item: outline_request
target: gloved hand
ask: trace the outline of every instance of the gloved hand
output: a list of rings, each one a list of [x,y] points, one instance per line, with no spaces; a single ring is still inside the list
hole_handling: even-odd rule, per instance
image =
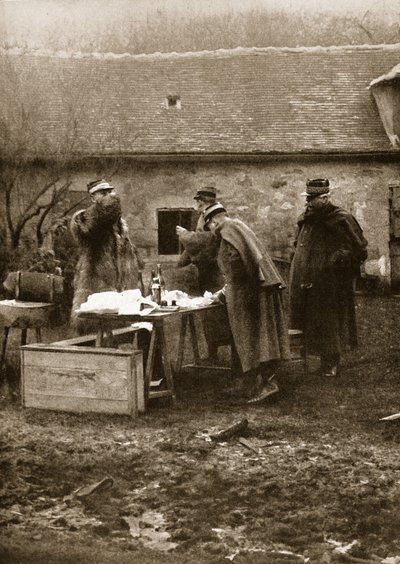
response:
[[[341,249],[336,251],[331,255],[330,259],[330,263],[332,267],[340,270],[350,268],[351,266],[351,253],[349,250]]]
[[[223,288],[214,293],[211,297],[211,303],[220,303],[224,304],[226,303],[225,294],[225,285]]]

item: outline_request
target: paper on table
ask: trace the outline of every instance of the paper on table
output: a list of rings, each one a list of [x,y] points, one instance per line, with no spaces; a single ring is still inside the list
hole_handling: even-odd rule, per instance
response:
[[[144,329],[150,332],[151,332],[153,328],[153,324],[150,322],[136,322],[131,324],[131,327],[135,329]]]
[[[208,291],[205,292],[203,296],[191,297],[186,293],[179,290],[174,290],[167,292],[163,298],[169,304],[174,300],[178,306],[183,307],[198,307],[212,304],[212,293]]]
[[[78,312],[104,313],[117,313],[121,315],[147,315],[156,310],[160,309],[160,306],[148,297],[142,297],[140,290],[136,289],[122,291],[121,293],[113,291],[100,292],[89,295],[86,302],[81,304]],[[186,293],[179,290],[171,290],[165,294],[163,298],[169,306],[174,300],[177,306],[184,308],[195,308],[212,304],[212,296],[211,292],[206,291],[203,296],[191,297]],[[141,309],[144,305],[145,309]]]

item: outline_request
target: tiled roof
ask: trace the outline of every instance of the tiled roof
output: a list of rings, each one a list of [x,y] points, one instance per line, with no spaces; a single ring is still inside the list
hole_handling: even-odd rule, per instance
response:
[[[368,86],[375,79],[390,71],[400,60],[400,44],[394,45],[283,49],[267,48],[220,50],[212,52],[156,54],[152,55],[72,54],[42,52],[23,54],[17,52],[8,52],[20,78],[20,88],[30,100],[36,89],[41,93],[36,106],[35,136],[54,147],[73,129],[77,141],[73,149],[81,154],[160,154],[268,153],[397,152],[390,145]],[[182,109],[166,108],[165,100],[168,95],[180,95]]]
[[[396,66],[392,68],[389,72],[383,75],[378,77],[371,82],[370,87],[375,87],[375,86],[384,84],[400,78],[400,64],[397,64]]]

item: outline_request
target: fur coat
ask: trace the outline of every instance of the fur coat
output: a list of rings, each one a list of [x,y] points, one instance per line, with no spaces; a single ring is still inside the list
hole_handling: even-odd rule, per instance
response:
[[[179,267],[184,267],[192,264],[196,266],[198,273],[198,285],[200,294],[203,295],[205,291],[215,292],[223,286],[223,278],[217,262],[218,246],[218,241],[213,233],[204,230],[204,215],[205,209],[199,216],[195,231],[187,231],[178,236],[184,250],[177,265]]]
[[[218,248],[218,240],[212,232],[206,231],[188,231],[180,235],[180,240],[185,250],[180,259],[178,266],[184,266],[191,263],[197,267],[198,273],[198,283],[200,295],[203,295],[206,290],[214,292],[220,289],[223,285],[223,278],[218,266],[217,260]]]
[[[107,291],[122,291],[128,289],[136,288],[138,281],[139,261],[136,248],[129,239],[127,223],[121,218],[121,207],[119,198],[114,195],[107,195],[100,201],[94,203],[85,210],[80,210],[73,215],[71,222],[71,230],[80,250],[74,280],[74,295],[71,318],[74,328],[81,332],[88,330],[88,325],[77,318],[76,311],[82,303],[86,301],[89,295],[93,293]]]

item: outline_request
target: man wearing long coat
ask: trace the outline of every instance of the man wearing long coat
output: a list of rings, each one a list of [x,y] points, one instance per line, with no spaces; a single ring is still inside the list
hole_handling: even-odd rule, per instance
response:
[[[88,183],[88,190],[92,200],[92,204],[84,210],[80,210],[73,215],[70,228],[79,248],[79,256],[74,279],[74,295],[71,316],[72,326],[79,332],[84,332],[90,330],[88,323],[77,318],[76,312],[82,303],[86,301],[89,295],[97,292],[110,291],[121,291],[137,287],[138,280],[139,262],[136,249],[129,239],[128,227],[125,221],[121,216],[121,205],[120,200],[113,188],[108,182],[103,179]]]
[[[355,348],[357,344],[357,334],[353,288],[354,278],[359,275],[360,266],[367,256],[367,243],[360,226],[354,217],[343,208],[333,205],[329,199],[329,179],[316,179],[307,181],[306,198],[306,211],[299,217],[295,246],[295,252],[291,266],[290,281],[290,327],[303,330],[308,351],[321,357],[321,373],[334,376],[338,374],[341,356],[346,347]]]
[[[176,226],[176,231],[184,250],[180,257],[177,267],[182,267],[192,264],[197,267],[198,277],[198,287],[201,296],[205,291],[216,292],[223,284],[223,277],[217,262],[218,246],[218,240],[213,233],[204,229],[204,217],[208,208],[216,203],[216,188],[212,186],[204,186],[199,189],[194,197],[196,209],[200,213],[195,231],[186,230],[180,226]],[[202,315],[203,325],[208,351],[209,361],[217,361],[218,347],[227,344],[230,338],[229,330],[225,312],[215,311],[204,311]]]
[[[283,306],[282,295],[285,284],[271,259],[252,230],[240,220],[229,218],[224,207],[217,203],[205,213],[206,227],[215,233],[220,239],[218,262],[225,278],[224,294],[233,342],[233,348],[237,355],[241,371],[253,394],[248,403],[257,403],[262,401],[272,393],[278,390],[277,383],[272,381],[280,361],[290,359],[288,332]]]

